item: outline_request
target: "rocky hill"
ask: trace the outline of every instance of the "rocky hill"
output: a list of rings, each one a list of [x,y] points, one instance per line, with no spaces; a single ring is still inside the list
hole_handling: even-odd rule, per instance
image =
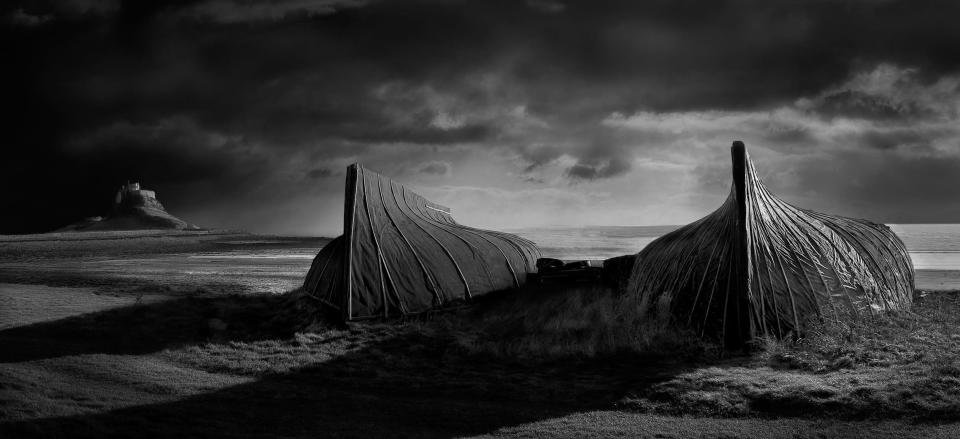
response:
[[[99,216],[88,218],[60,229],[56,232],[79,231],[139,230],[152,229],[200,230],[200,228],[168,213],[157,198],[154,191],[141,189],[139,183],[130,183],[120,187],[116,194],[112,210],[104,217]]]

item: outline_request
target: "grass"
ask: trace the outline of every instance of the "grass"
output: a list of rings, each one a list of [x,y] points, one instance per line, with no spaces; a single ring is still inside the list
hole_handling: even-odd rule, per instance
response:
[[[870,317],[854,321],[821,324],[796,341],[760,340],[758,351],[752,356],[690,371],[624,400],[620,405],[636,410],[663,413],[692,413],[715,416],[826,416],[845,419],[876,418],[901,418],[944,421],[960,419],[960,298],[956,292],[929,293],[920,298],[911,312]]]
[[[130,305],[0,330],[0,436],[248,435],[313,436],[323,432],[333,436],[463,436],[488,433],[500,436],[553,436],[576,430],[586,436],[653,435],[652,430],[680,438],[705,433],[793,437],[793,429],[802,428],[801,437],[870,431],[878,436],[921,432],[950,437],[937,426],[907,427],[902,422],[960,420],[960,293],[931,293],[920,297],[913,312],[839,324],[820,325],[799,341],[762,340],[750,354],[729,354],[666,321],[651,321],[639,315],[637,302],[597,286],[532,286],[517,294],[494,295],[478,300],[472,307],[397,321],[335,325],[326,320],[308,299],[273,295],[206,295]],[[849,421],[880,418],[900,420],[898,426],[870,427]]]
[[[758,438],[775,439],[829,438],[898,439],[907,437],[955,439],[958,434],[957,427],[950,425],[917,425],[894,421],[860,422],[842,422],[827,420],[771,419],[741,418],[679,417],[606,410],[584,412],[501,429],[478,437],[491,438],[543,438],[566,437],[601,438],[655,438],[659,439],[700,438]]]
[[[548,285],[528,288],[523,294],[496,298],[460,318],[447,320],[442,330],[455,332],[458,345],[469,354],[484,354],[503,360],[533,362],[571,358],[591,358],[615,355],[643,355],[649,357],[679,357],[685,359],[695,359],[708,356],[717,348],[702,341],[689,332],[673,327],[666,321],[650,320],[641,315],[635,298],[616,294],[606,287],[595,285],[581,285],[564,288]]]
[[[11,348],[0,356],[5,363],[96,353],[111,355],[149,355],[157,361],[183,369],[216,375],[262,379],[319,370],[327,387],[364,391],[531,402],[675,415],[828,417],[841,419],[880,418],[960,419],[960,299],[956,293],[928,294],[919,300],[914,312],[817,327],[804,338],[794,341],[764,340],[751,355],[733,356],[664,321],[647,321],[637,315],[634,302],[597,287],[554,288],[538,287],[516,294],[489,298],[471,308],[398,322],[333,325],[317,317],[308,300],[265,295],[183,299],[111,310],[62,320],[0,331],[0,341]]]

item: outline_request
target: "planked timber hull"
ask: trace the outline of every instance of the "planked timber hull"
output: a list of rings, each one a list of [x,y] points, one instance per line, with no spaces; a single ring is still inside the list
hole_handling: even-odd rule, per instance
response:
[[[800,336],[811,322],[825,319],[842,320],[879,312],[910,309],[914,285],[914,269],[905,245],[887,226],[865,220],[834,216],[794,207],[776,198],[762,184],[742,142],[734,142],[731,151],[734,183],[724,204],[708,216],[661,237],[651,243],[638,254],[625,290],[640,297],[641,308],[650,312],[670,312],[675,322],[692,327],[702,336],[720,339],[726,346],[737,347],[758,336]]]
[[[303,286],[303,291],[333,309],[344,321],[415,314],[459,304],[486,293],[520,287],[526,280],[527,273],[533,272],[541,252],[533,242],[510,234],[467,227],[456,222],[446,207],[431,202],[402,185],[354,163],[347,168],[345,206],[344,233],[324,247],[314,259]]]

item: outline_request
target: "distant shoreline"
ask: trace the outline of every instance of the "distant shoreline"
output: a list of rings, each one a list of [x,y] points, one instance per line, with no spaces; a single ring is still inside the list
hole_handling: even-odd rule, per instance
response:
[[[89,231],[54,232],[31,234],[0,235],[0,242],[21,242],[60,241],[75,241],[121,239],[134,239],[148,237],[175,237],[220,236],[228,236],[232,235],[259,238],[300,239],[331,239],[330,237],[318,236],[309,236],[262,234],[256,234],[241,230],[179,230],[157,229],[148,229],[146,230]]]

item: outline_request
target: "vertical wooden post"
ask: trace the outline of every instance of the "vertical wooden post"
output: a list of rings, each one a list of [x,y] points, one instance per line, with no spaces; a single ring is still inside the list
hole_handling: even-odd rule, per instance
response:
[[[753,327],[749,298],[751,260],[750,260],[747,200],[750,181],[748,158],[745,145],[742,141],[734,141],[731,147],[732,169],[736,203],[737,220],[733,246],[733,262],[735,269],[731,284],[732,292],[735,298],[733,308],[729,311],[731,315],[725,316],[726,336],[725,344],[729,347],[738,347],[742,346],[743,341],[752,337]]]
[[[354,235],[354,229],[356,198],[359,185],[358,181],[361,177],[359,162],[349,166],[347,170],[346,177],[344,208],[344,229],[343,234],[345,244],[343,248],[344,253],[343,258],[345,297],[346,302],[343,307],[344,313],[344,321],[350,321],[352,317],[352,259]]]
[[[745,197],[746,177],[746,149],[743,141],[735,141],[731,147],[731,151],[733,180],[735,186],[737,206],[738,220],[742,226],[746,218],[746,202]]]

